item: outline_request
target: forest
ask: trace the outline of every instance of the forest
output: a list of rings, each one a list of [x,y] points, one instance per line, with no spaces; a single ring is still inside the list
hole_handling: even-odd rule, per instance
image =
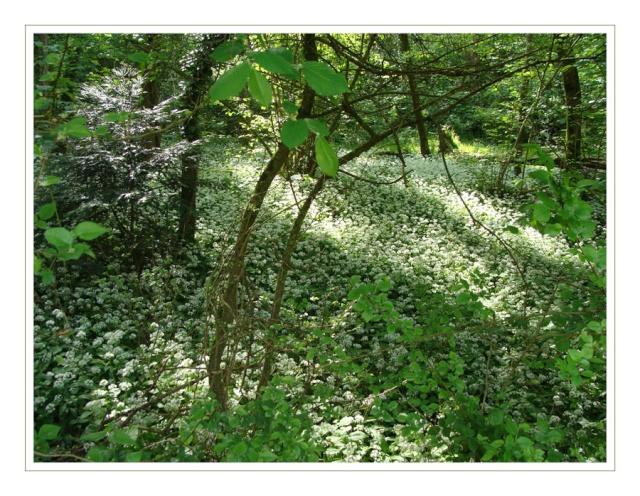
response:
[[[607,35],[593,33],[151,33],[36,33],[31,41],[33,53],[33,277],[33,461],[50,462],[607,462],[606,316]]]

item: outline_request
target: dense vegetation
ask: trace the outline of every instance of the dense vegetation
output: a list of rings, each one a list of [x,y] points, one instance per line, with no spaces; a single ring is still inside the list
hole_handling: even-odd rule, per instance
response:
[[[606,460],[605,217],[605,35],[590,34],[93,34],[39,34],[34,37],[34,215],[34,449],[36,461],[261,461],[527,461],[602,461]]]

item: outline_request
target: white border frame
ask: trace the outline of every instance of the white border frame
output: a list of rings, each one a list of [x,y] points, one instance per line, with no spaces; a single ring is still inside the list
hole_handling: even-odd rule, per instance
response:
[[[25,155],[26,228],[25,251],[26,290],[25,315],[26,322],[25,349],[26,364],[25,369],[25,471],[229,471],[506,471],[615,471],[615,283],[614,279],[615,199],[615,27],[611,25],[415,25],[408,24],[386,25],[293,25],[289,24],[275,25],[236,24],[214,25],[44,25],[25,25],[25,51],[26,55],[25,80]],[[440,462],[424,463],[415,462],[395,463],[184,463],[179,462],[165,463],[142,462],[133,464],[111,463],[33,462],[33,283],[33,167],[33,100],[31,96],[33,87],[33,35],[40,33],[146,33],[200,33],[204,32],[243,33],[294,33],[307,32],[362,33],[370,32],[391,33],[403,32],[414,33],[596,33],[606,34],[606,47],[607,65],[606,69],[607,181],[607,304],[607,405],[606,462],[596,463],[472,463]]]

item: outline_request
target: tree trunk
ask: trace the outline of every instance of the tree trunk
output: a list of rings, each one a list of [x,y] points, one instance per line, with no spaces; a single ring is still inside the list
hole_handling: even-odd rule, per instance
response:
[[[205,35],[192,68],[191,78],[183,99],[184,107],[192,111],[192,115],[185,121],[182,131],[183,136],[189,143],[193,143],[201,138],[200,121],[200,111],[197,106],[206,93],[210,79],[211,68],[213,64],[210,54],[215,47],[226,39],[226,35],[213,34],[215,35]],[[200,156],[200,149],[192,146],[183,156],[181,162],[181,185],[179,209],[178,240],[184,243],[190,243],[194,240],[197,216],[196,211],[197,183],[198,179],[198,167]]]
[[[238,290],[244,267],[247,248],[253,226],[271,184],[287,160],[290,150],[281,142],[277,150],[262,173],[256,185],[242,217],[235,244],[229,259],[224,264],[221,270],[221,276],[220,300],[214,305],[215,328],[215,334],[209,357],[208,369],[209,387],[216,397],[221,409],[226,409],[228,396],[228,385],[225,379],[225,371],[222,367],[222,360],[233,326],[237,319],[238,313]],[[310,116],[315,96],[314,92],[309,86],[305,84],[300,108],[298,114],[299,119]],[[304,34],[303,39],[303,49],[305,60],[317,60],[317,54],[315,34]]]
[[[421,154],[426,157],[432,154],[429,148],[428,137],[419,99],[415,78],[413,74],[409,73],[407,77],[417,129],[419,138]],[[409,52],[410,48],[410,44],[408,34],[400,34],[401,49],[405,53]]]
[[[153,108],[160,103],[160,88],[158,75],[158,71],[154,68],[146,72],[143,84],[143,106],[149,109]],[[146,139],[146,148],[159,148],[161,144],[161,132],[152,132]],[[151,56],[157,49],[157,45],[159,38],[159,34],[148,34],[146,37],[148,48],[148,52]]]
[[[326,175],[319,178],[300,209],[289,234],[286,247],[282,258],[279,272],[277,278],[276,287],[269,322],[269,327],[278,322],[284,294],[285,285],[290,267],[291,258],[297,244],[303,223],[313,202],[324,186]],[[271,377],[272,364],[273,360],[273,343],[271,339],[267,339],[265,350],[265,356],[261,375],[258,387],[258,390],[262,389],[268,382]]]
[[[562,71],[566,110],[566,124],[565,153],[567,164],[575,163],[581,159],[581,138],[582,124],[581,101],[581,89],[577,67],[575,65],[575,58],[571,41],[571,37],[561,39],[559,50],[560,63],[563,67]]]

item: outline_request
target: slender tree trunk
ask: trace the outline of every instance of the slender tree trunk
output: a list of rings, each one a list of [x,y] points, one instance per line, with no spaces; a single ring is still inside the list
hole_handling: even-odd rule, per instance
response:
[[[581,157],[582,127],[581,96],[581,88],[570,36],[567,38],[563,38],[560,44],[559,54],[561,59],[560,63],[563,67],[562,74],[566,108],[566,131],[565,146],[567,165],[579,161]]]
[[[530,89],[530,76],[523,76],[519,90],[518,109],[517,107],[518,119],[518,133],[516,139],[515,148],[518,156],[521,154],[523,145],[529,142],[530,135],[530,127],[526,121],[527,117],[527,105],[526,103],[529,97]]]
[[[193,112],[183,125],[182,133],[184,138],[191,143],[198,141],[201,137],[199,103],[206,93],[210,79],[211,68],[213,63],[210,54],[215,47],[226,39],[226,35],[205,35],[199,49],[192,69],[191,78],[183,100],[185,107]],[[195,236],[197,215],[196,208],[198,169],[200,154],[200,147],[192,147],[183,155],[181,163],[181,185],[179,211],[178,238],[180,242],[187,243],[193,242]]]
[[[421,108],[414,74],[408,73],[407,78],[414,112],[417,130],[419,138],[421,154],[424,156],[432,155],[429,147],[427,130]],[[401,49],[404,53],[408,53],[410,50],[410,43],[408,34],[400,34]]]
[[[161,99],[160,94],[159,75],[157,69],[153,68],[146,73],[143,84],[143,106],[149,109],[153,108],[159,104]],[[147,148],[159,148],[161,145],[161,132],[154,132],[147,137],[146,144]],[[153,52],[157,50],[157,45],[160,39],[158,34],[147,34],[146,37],[148,48],[148,53],[152,56]]]
[[[277,278],[276,287],[269,322],[269,327],[276,323],[279,319],[284,293],[285,285],[289,270],[292,255],[297,245],[303,223],[313,202],[322,189],[325,183],[325,175],[319,178],[300,209],[288,237],[287,244],[282,259],[279,272]],[[268,382],[271,376],[273,357],[273,343],[272,339],[267,339],[264,362],[258,387],[258,390],[262,389]]]
[[[247,248],[253,226],[271,184],[285,163],[289,155],[289,149],[281,142],[275,153],[262,173],[257,183],[242,217],[240,227],[232,253],[221,269],[221,278],[222,284],[220,298],[214,308],[215,324],[215,333],[209,359],[208,368],[209,387],[217,399],[221,409],[226,409],[228,396],[228,386],[222,366],[222,361],[224,353],[238,315],[238,290],[244,267]],[[307,84],[303,91],[302,101],[298,114],[298,118],[304,118],[310,116],[315,94]],[[317,54],[315,34],[304,34],[303,39],[303,49],[305,60],[317,60]]]

